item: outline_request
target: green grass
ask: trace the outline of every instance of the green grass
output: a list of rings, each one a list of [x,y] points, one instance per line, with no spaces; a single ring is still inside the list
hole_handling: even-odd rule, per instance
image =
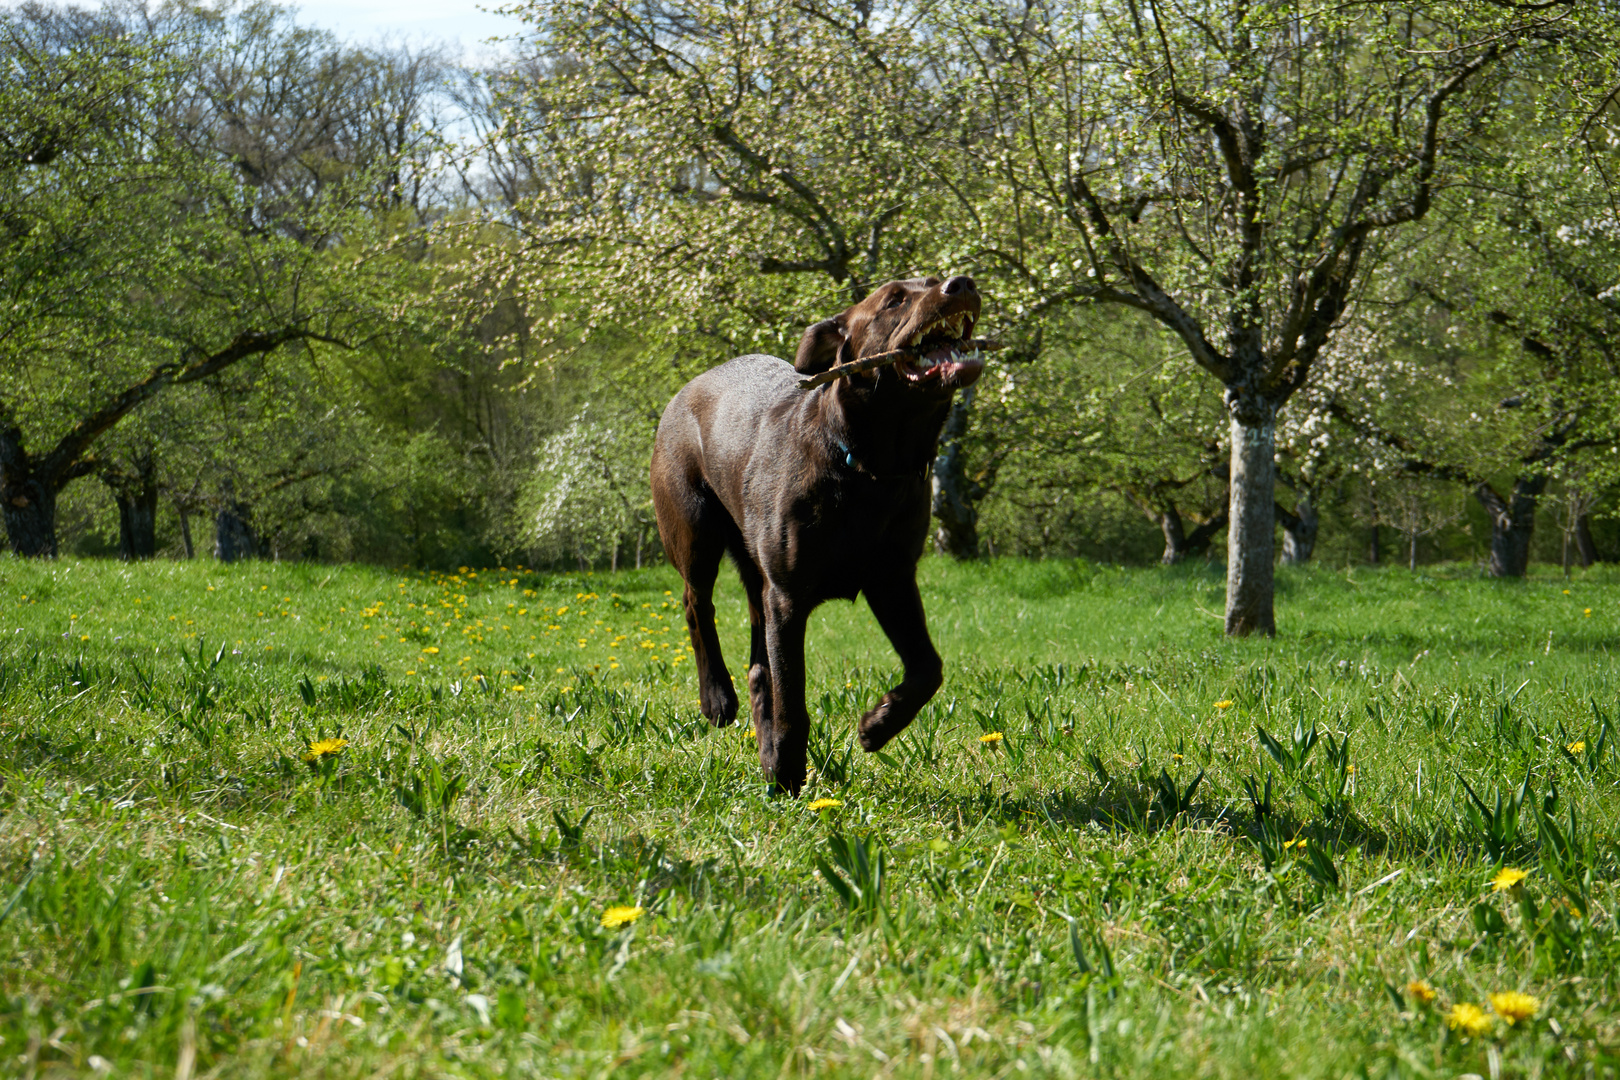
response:
[[[811,624],[810,700],[816,772],[802,801],[767,796],[746,722],[717,732],[700,720],[672,572],[567,575],[495,570],[444,577],[303,565],[0,562],[0,1071],[13,1075],[266,1076],[944,1076],[1617,1075],[1619,736],[1602,734],[1620,702],[1620,578],[1611,572],[1493,583],[1472,570],[1284,573],[1277,641],[1228,642],[1219,635],[1222,583],[1213,573],[1005,561],[965,567],[929,559],[920,576],[948,682],[909,733],[878,758],[854,750],[853,721],[897,676],[894,658],[864,606],[828,605]],[[1507,989],[1539,999],[1534,1018],[1470,1035],[1447,1029],[1443,1011]],[[740,587],[722,580],[721,631],[735,673],[747,647]],[[1502,865],[1530,872],[1514,891],[1491,891]],[[610,905],[645,909],[618,929],[601,925]],[[312,741],[342,738],[343,750],[306,763]],[[1519,818],[1496,813],[1530,776]],[[1407,986],[1417,979],[1438,992],[1427,1006]]]

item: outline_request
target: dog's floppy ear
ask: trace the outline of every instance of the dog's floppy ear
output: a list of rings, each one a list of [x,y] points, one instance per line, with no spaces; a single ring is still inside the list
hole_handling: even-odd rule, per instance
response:
[[[795,370],[801,374],[811,375],[826,371],[836,364],[849,362],[854,359],[853,352],[850,346],[845,315],[841,314],[813,324],[805,332],[798,346],[794,363]]]

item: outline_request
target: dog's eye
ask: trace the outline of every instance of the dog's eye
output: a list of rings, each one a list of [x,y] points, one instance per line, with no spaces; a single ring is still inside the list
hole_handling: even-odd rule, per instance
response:
[[[892,308],[900,306],[905,303],[905,293],[898,292],[890,296],[885,306],[887,308]]]

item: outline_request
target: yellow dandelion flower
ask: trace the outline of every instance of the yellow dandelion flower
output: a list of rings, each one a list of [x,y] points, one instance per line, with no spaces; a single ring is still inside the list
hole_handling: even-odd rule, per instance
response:
[[[1214,703],[1215,708],[1223,710],[1227,709],[1233,706],[1234,702],[1228,698]]]
[[[327,757],[337,755],[348,745],[348,740],[341,738],[329,738],[311,742],[302,756],[302,760],[309,762],[317,762]]]
[[[601,917],[601,926],[608,929],[616,929],[635,922],[644,914],[644,908],[640,906],[610,906],[603,913]]]
[[[1433,1003],[1438,994],[1426,980],[1412,980],[1406,986],[1406,991],[1412,998],[1425,1005]]]
[[[1493,892],[1509,891],[1530,875],[1526,870],[1506,866],[1490,879]]]
[[[525,688],[523,685],[515,685],[511,688],[511,692],[518,693],[524,692]]]
[[[1586,744],[1584,740],[1578,740],[1567,745],[1566,750],[1572,754],[1578,754],[1583,753],[1586,749]]]
[[[1466,1035],[1478,1036],[1490,1033],[1494,1027],[1495,1021],[1494,1017],[1476,1004],[1460,1002],[1452,1007],[1447,1014],[1446,1021],[1449,1027]]]
[[[1564,590],[1563,591],[1563,595],[1567,595],[1565,596],[1571,595],[1571,590],[1566,589]]]
[[[983,744],[994,744],[1003,741],[1004,737],[1003,733],[999,731],[995,731],[981,735],[978,741]]]
[[[1489,999],[1494,1011],[1511,1025],[1516,1025],[1519,1021],[1531,1019],[1539,1009],[1540,1003],[1536,997],[1518,991],[1506,991],[1490,994]]]
[[[1584,614],[1586,617],[1590,617],[1593,609],[1589,608],[1584,609]]]
[[[429,646],[422,649],[422,653],[427,654],[436,654],[440,651],[438,647],[434,646]]]
[[[808,805],[808,810],[817,811],[841,807],[843,805],[840,800],[828,798],[823,798],[812,801]]]

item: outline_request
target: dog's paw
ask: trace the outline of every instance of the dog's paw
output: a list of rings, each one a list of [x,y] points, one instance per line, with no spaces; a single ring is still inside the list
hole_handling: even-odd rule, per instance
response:
[[[909,724],[912,716],[899,714],[890,701],[886,700],[877,707],[864,715],[858,726],[858,741],[863,750],[870,753],[880,750]]]
[[[791,797],[797,798],[805,785],[807,778],[805,773],[801,772],[797,777],[785,776],[780,773],[775,774],[773,778],[778,791]]]
[[[808,772],[808,763],[803,749],[788,745],[776,747],[776,754],[762,753],[761,758],[762,769],[767,780],[774,781],[777,791],[796,798],[807,782]]]
[[[700,711],[715,728],[724,728],[733,723],[738,713],[738,698],[734,692],[711,693],[706,691],[700,697]]]

